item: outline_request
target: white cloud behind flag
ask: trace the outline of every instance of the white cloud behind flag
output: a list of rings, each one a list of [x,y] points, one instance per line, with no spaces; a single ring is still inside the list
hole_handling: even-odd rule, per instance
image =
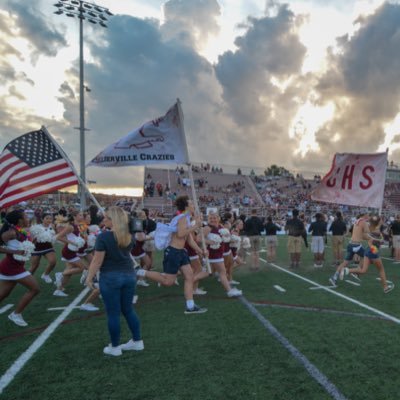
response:
[[[187,152],[186,141],[181,114],[179,99],[167,112],[164,116],[148,122],[128,134],[109,146],[92,159],[88,166],[113,167],[136,165],[161,164],[183,164],[189,162]]]
[[[387,166],[387,153],[364,154],[344,153],[336,153],[334,157],[330,171],[324,177],[321,182],[313,191],[311,195],[311,200],[340,204],[376,208],[380,209],[382,207]]]

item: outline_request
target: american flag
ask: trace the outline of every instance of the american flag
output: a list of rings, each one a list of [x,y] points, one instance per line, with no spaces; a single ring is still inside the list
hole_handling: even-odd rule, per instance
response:
[[[78,184],[78,180],[70,165],[63,157],[50,136],[42,128],[41,130],[29,132],[15,139],[7,144],[0,156],[0,207],[5,208],[25,200],[66,187],[72,186]]]

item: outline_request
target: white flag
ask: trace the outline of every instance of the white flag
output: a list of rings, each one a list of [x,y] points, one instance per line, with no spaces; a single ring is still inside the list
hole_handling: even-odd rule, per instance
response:
[[[313,200],[339,204],[377,208],[382,208],[387,165],[387,152],[371,154],[337,153],[334,157],[331,169],[318,186],[311,194],[311,199]]]
[[[186,141],[183,126],[183,121],[181,121],[178,102],[172,106],[164,116],[148,122],[143,125],[109,146],[95,157],[87,166],[113,167],[152,164],[165,164],[169,163],[180,164],[188,163]]]

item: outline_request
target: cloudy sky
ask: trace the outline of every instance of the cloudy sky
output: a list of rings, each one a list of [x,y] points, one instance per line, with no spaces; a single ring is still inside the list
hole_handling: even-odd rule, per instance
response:
[[[84,23],[85,83],[92,91],[85,93],[86,119],[86,159],[90,159],[107,146],[148,120],[163,115],[177,98],[181,98],[190,157],[193,162],[262,167],[277,164],[294,171],[326,173],[335,152],[374,152],[389,149],[389,159],[400,162],[400,2],[375,0],[296,0],[287,2],[255,0],[99,0],[97,4],[109,8],[114,14],[107,29]],[[54,0],[1,0],[0,7],[0,142],[2,147],[18,135],[45,125],[56,138],[79,169],[79,132],[74,128],[79,126],[79,96],[78,21],[55,13]],[[89,167],[86,178],[97,181],[99,187],[128,187],[141,185],[143,174],[141,168],[101,168]]]

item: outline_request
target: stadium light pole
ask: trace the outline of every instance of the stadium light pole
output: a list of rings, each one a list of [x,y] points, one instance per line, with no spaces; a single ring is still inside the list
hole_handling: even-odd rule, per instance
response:
[[[82,181],[86,183],[85,160],[85,131],[87,130],[85,127],[85,115],[84,92],[85,88],[84,79],[84,63],[83,40],[83,22],[87,21],[93,24],[98,24],[106,29],[107,27],[106,23],[109,17],[113,15],[107,8],[82,0],[61,0],[54,4],[57,9],[54,13],[58,15],[64,14],[68,17],[72,18],[77,17],[79,20],[79,67],[80,73],[79,77],[80,95],[79,112],[80,110],[80,124],[79,128],[80,134],[80,173]],[[80,185],[80,203],[81,209],[86,209],[86,203],[85,188]]]

